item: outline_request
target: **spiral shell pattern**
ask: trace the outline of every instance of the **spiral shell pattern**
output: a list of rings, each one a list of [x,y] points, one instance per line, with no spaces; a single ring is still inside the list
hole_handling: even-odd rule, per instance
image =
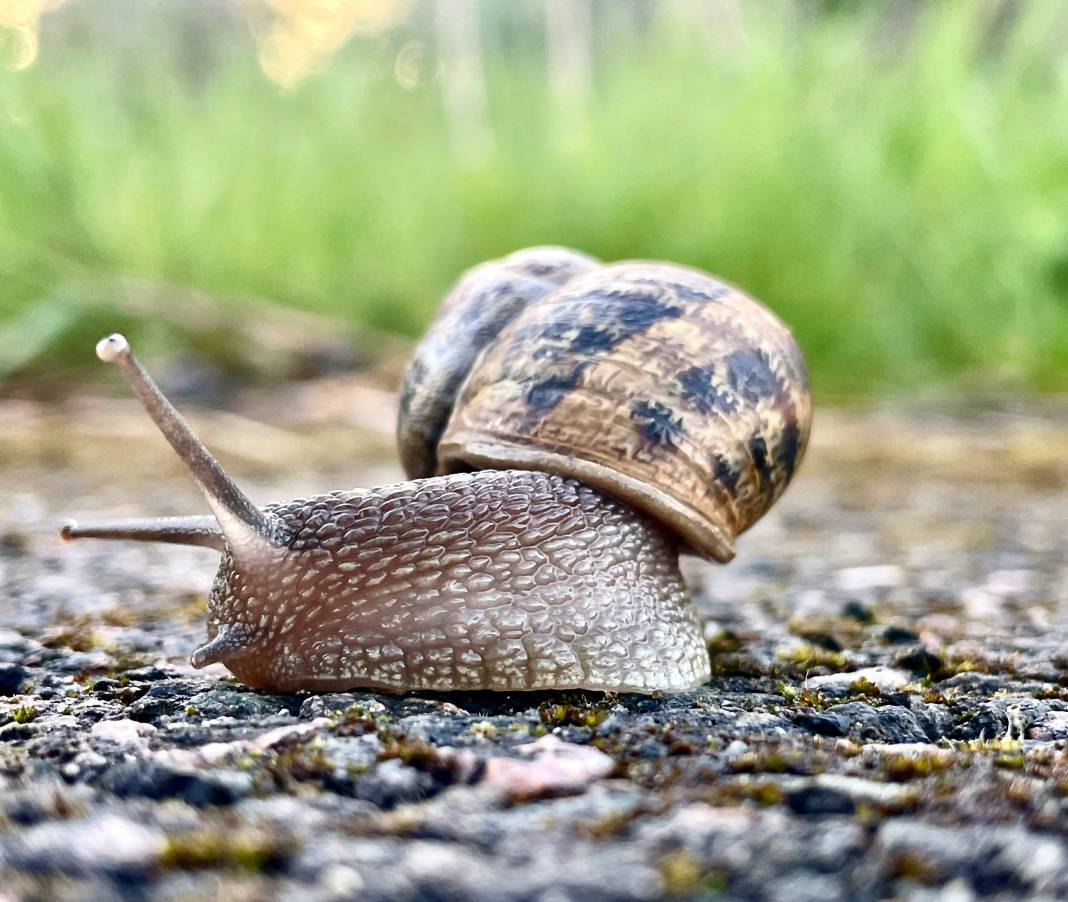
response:
[[[403,467],[410,478],[424,478],[437,473],[437,446],[451,413],[458,392],[479,353],[521,311],[575,276],[599,266],[599,261],[573,250],[555,247],[535,247],[518,251],[504,258],[483,263],[467,271],[443,300],[437,313],[407,370],[401,393],[397,437]]]
[[[725,563],[733,557],[735,537],[756,522],[783,492],[802,458],[811,428],[811,401],[803,358],[790,332],[772,313],[740,291],[696,270],[658,262],[624,262],[581,271],[518,312],[480,352],[460,388],[436,448],[437,473],[493,468],[536,469],[576,478],[644,510],[668,525],[694,550]]]

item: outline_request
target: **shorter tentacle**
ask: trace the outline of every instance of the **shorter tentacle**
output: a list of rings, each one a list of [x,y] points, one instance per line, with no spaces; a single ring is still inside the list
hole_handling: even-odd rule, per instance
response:
[[[248,643],[244,628],[239,624],[223,624],[218,630],[215,635],[209,642],[195,650],[191,655],[190,662],[194,668],[199,669],[214,663],[227,663],[234,655],[247,649]]]
[[[204,547],[224,551],[224,540],[220,527],[214,518],[209,516],[119,519],[97,521],[81,524],[73,520],[68,522],[60,531],[60,537],[65,541],[87,538],[128,540]]]

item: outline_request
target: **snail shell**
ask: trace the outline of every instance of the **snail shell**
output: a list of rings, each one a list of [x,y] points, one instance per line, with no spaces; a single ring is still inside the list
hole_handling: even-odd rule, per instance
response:
[[[700,271],[666,263],[634,262],[598,265],[590,258],[561,248],[534,248],[472,270],[452,292],[418,350],[403,391],[398,437],[409,476],[453,473],[473,469],[530,469],[572,477],[626,501],[668,525],[695,551],[725,563],[735,555],[735,537],[754,524],[784,491],[802,458],[810,435],[812,408],[804,362],[791,333],[771,312],[738,290]]]

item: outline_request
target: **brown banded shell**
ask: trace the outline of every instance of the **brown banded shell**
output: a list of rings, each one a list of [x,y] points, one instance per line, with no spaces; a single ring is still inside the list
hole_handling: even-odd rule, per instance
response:
[[[417,349],[406,375],[401,394],[397,434],[402,464],[410,479],[436,475],[436,448],[461,385],[479,352],[513,319],[530,304],[561,286],[575,275],[590,271],[601,264],[592,257],[560,247],[534,247],[473,267],[464,274],[443,301],[437,315]]]
[[[785,489],[803,454],[810,433],[811,405],[804,364],[799,349],[785,326],[762,306],[737,290],[699,271],[662,263],[631,262],[601,266],[575,276],[521,309],[482,350],[463,384],[436,448],[437,473],[492,468],[536,469],[574,477],[647,511],[675,530],[692,549],[724,562],[733,558],[735,537],[758,520]]]

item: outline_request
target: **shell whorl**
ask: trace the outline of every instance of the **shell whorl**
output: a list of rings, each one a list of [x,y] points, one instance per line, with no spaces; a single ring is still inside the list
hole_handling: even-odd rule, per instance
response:
[[[480,351],[528,306],[577,276],[600,265],[595,259],[569,249],[554,247],[538,247],[521,250],[504,258],[478,265],[464,274],[443,301],[437,314],[408,367],[401,393],[397,437],[403,467],[410,478],[429,477],[437,472],[437,447],[462,384]]]
[[[784,491],[804,453],[811,426],[811,404],[803,358],[788,329],[759,303],[703,272],[665,263],[629,262],[587,268],[518,307],[472,357],[472,365],[447,400],[449,415],[434,449],[437,473],[489,468],[537,469],[577,478],[656,516],[695,550],[723,562],[733,558],[735,537],[756,522]],[[424,351],[448,340],[434,332],[461,317],[462,303],[454,302],[416,354],[426,370],[432,369],[434,355]]]

